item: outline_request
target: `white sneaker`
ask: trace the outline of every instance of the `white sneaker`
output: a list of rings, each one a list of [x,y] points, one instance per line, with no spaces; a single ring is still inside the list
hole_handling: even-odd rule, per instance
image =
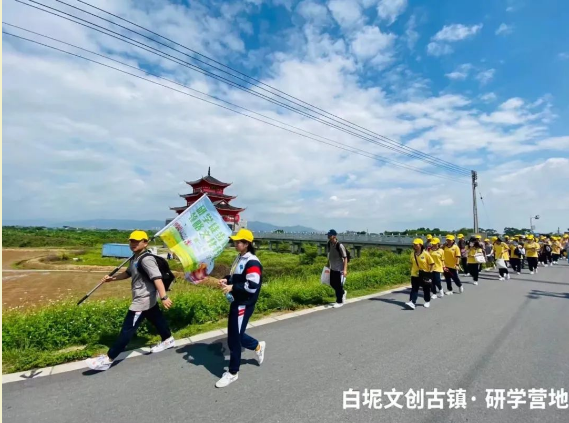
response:
[[[264,341],[260,341],[259,344],[260,347],[258,351],[256,349],[255,353],[257,356],[257,360],[259,364],[259,365],[263,363],[264,359],[264,355],[266,346],[266,342]]]
[[[530,274],[533,275],[534,273],[534,271],[531,271]]]
[[[459,287],[459,292],[462,294],[464,291],[464,287],[462,286]]]
[[[345,304],[341,303],[335,303],[333,306],[333,308],[340,308]]]
[[[511,279],[511,275],[509,274],[510,273],[506,274],[506,279],[509,280]]]
[[[538,269],[536,267],[535,271],[536,275],[538,273]]]
[[[503,276],[502,278],[500,275],[499,280],[501,281],[505,280]]]
[[[478,285],[478,282],[476,281],[473,282],[474,285]]]
[[[441,290],[438,294],[439,299],[440,298],[443,298],[445,294],[444,291]]]
[[[424,305],[425,308],[429,308],[430,306],[430,302],[425,302]]]
[[[410,301],[404,304],[406,305],[406,306],[413,310],[415,310],[415,306],[416,308],[415,304],[412,304],[414,303]]]
[[[516,272],[517,276],[518,275],[522,274],[520,272]]]
[[[171,335],[171,337],[163,341],[151,348],[150,352],[153,353],[157,353],[165,350],[171,348],[175,347],[175,340]]]
[[[344,292],[342,299],[342,302],[345,303],[346,301],[347,296],[347,292],[345,289]]]
[[[446,290],[445,295],[453,295],[453,291],[447,291]]]
[[[108,370],[111,366],[112,362],[107,355],[101,355],[95,358],[86,359],[86,363],[87,365],[90,369],[98,371],[104,371]]]
[[[218,388],[222,388],[227,386],[238,379],[238,373],[234,375],[228,372],[224,372],[222,378],[214,385]]]
[[[437,294],[435,293],[431,293],[430,298],[432,300],[437,298]]]

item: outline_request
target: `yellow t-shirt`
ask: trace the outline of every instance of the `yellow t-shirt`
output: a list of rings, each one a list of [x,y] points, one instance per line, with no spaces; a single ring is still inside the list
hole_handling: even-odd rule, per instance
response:
[[[552,246],[552,253],[555,254],[560,254],[561,250],[561,245],[559,241],[555,241]]]
[[[509,260],[509,251],[508,247],[506,243],[502,242],[501,244],[494,244],[495,258],[496,260],[501,259],[505,260]]]
[[[457,259],[461,258],[461,253],[459,247],[455,244],[454,244],[450,247],[445,246],[444,249],[444,265],[448,268],[452,269],[456,269],[457,267]]]
[[[512,258],[517,259],[521,258],[519,256],[515,254],[516,247],[517,246],[513,244],[509,246],[510,252],[511,259]]]
[[[432,272],[431,267],[434,263],[433,259],[427,251],[422,251],[424,252],[417,256],[416,257],[414,252],[412,252],[410,258],[412,266],[411,267],[411,276],[415,277],[419,277],[419,270],[422,270],[426,272]]]
[[[534,241],[535,242],[527,242],[524,246],[525,251],[526,249],[526,257],[533,258],[537,258],[538,256],[538,252],[540,248],[539,244]]]
[[[484,254],[482,248],[475,248],[473,247],[468,249],[467,262],[469,264],[478,264],[475,258],[474,259],[475,254],[480,253]]]
[[[434,267],[433,271],[435,271],[441,273],[443,272],[443,268],[444,256],[445,254],[441,248],[436,249],[438,250],[432,250],[431,249],[430,254],[434,262]]]

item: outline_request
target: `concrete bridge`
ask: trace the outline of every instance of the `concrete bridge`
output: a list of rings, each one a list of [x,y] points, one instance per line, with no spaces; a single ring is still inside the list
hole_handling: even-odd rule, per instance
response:
[[[338,238],[346,248],[350,248],[354,257],[360,257],[362,247],[367,246],[391,247],[392,250],[400,252],[405,249],[410,247],[413,240],[418,236],[394,235],[370,234],[351,234],[338,234]],[[319,255],[328,252],[328,239],[325,233],[284,233],[262,232],[254,232],[255,240],[267,242],[270,250],[272,251],[274,247],[283,242],[289,242],[291,245],[291,253],[299,253],[301,249],[302,243],[311,243],[317,245]]]

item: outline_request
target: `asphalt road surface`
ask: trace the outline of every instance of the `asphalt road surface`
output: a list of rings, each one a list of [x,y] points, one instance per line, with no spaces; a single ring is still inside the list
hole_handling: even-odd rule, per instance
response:
[[[267,342],[265,362],[259,368],[252,352],[245,352],[238,381],[223,389],[215,389],[214,384],[222,374],[228,351],[223,338],[124,361],[101,373],[82,370],[3,385],[3,418],[9,423],[68,422],[233,422],[457,422],[569,422],[569,410],[558,408],[568,403],[563,394],[553,406],[548,394],[545,399],[545,409],[530,409],[530,403],[539,404],[539,398],[527,396],[530,388],[569,392],[569,266],[565,263],[555,267],[540,268],[537,275],[522,274],[507,281],[499,281],[494,273],[483,273],[479,285],[474,287],[466,277],[465,292],[433,301],[429,309],[422,307],[422,296],[415,311],[405,310],[402,306],[408,299],[407,292],[399,292],[250,329],[250,335]],[[424,409],[409,409],[404,395],[397,400],[402,408],[375,408],[363,403],[365,389],[383,390],[379,398],[383,407],[390,403],[386,392],[426,391]],[[466,408],[451,409],[447,396],[442,397],[443,409],[427,409],[435,388],[446,393],[450,389],[465,389]],[[489,408],[486,402],[486,389],[506,389],[503,409]],[[359,392],[360,409],[343,409],[343,393],[350,388]],[[513,410],[514,396],[507,394],[509,389],[524,389],[526,403]]]

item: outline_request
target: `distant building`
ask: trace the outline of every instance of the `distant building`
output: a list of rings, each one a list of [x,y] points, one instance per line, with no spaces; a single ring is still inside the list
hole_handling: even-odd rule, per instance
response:
[[[230,205],[229,202],[238,197],[225,194],[224,190],[232,184],[230,183],[224,183],[211,176],[210,168],[209,167],[207,176],[191,182],[185,182],[193,188],[192,193],[179,195],[186,200],[186,205],[178,207],[169,208],[174,211],[179,215],[200,198],[205,193],[212,202],[223,219],[233,231],[241,227],[245,227],[246,223],[241,221],[240,214],[246,208],[241,208]],[[165,223],[168,223],[172,220],[169,220]]]

